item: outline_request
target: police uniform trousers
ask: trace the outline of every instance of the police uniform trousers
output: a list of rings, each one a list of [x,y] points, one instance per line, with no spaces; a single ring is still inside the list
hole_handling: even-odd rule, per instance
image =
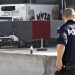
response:
[[[75,75],[75,68],[73,69],[72,69],[68,71],[66,71],[61,74],[57,71],[56,71],[54,75]]]

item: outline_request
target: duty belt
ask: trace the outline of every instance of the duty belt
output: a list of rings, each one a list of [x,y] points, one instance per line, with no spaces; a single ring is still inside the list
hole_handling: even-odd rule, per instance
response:
[[[60,71],[60,74],[62,75],[63,72],[68,71],[71,69],[75,68],[75,65],[70,65],[70,63],[66,64],[65,64]]]
[[[64,66],[66,70],[71,70],[69,69],[75,68],[75,65],[70,65],[70,63],[66,64],[64,65],[66,66]]]

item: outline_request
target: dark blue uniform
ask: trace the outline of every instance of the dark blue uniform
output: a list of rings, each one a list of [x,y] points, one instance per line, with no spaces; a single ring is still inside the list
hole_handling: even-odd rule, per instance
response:
[[[65,50],[62,60],[64,65],[64,63],[70,63],[71,65],[75,65],[75,22],[71,20],[69,20],[63,25],[61,26],[63,27],[59,27],[61,28],[57,30],[57,34],[58,36],[57,40],[57,44],[63,44],[65,46]],[[73,68],[68,71],[63,72],[62,75],[75,75],[75,68]],[[55,75],[60,75],[58,71],[57,72],[56,70]]]

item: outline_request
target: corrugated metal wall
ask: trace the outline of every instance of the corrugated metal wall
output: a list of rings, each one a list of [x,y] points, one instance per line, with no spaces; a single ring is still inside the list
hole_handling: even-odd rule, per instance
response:
[[[30,3],[30,0],[0,0],[0,4],[15,4],[26,3]],[[32,3],[41,3],[54,4],[58,4],[60,0],[31,0]]]
[[[26,3],[30,3],[30,0],[0,0],[0,4],[17,4]],[[35,0],[32,0],[32,3],[35,3]]]
[[[53,4],[57,4],[61,1],[59,0],[36,0],[36,3],[44,3]]]
[[[26,3],[30,3],[30,0],[0,0],[0,4],[15,4]],[[31,0],[32,3],[39,3],[42,4],[40,3],[51,4],[58,4],[63,0]],[[66,4],[75,4],[75,0],[64,0],[68,3]]]
[[[0,0],[0,3],[3,4],[13,4],[24,3],[24,1],[28,1],[26,0]]]
[[[0,4],[18,4],[25,3],[29,3],[31,1],[29,0],[0,0]],[[32,3],[36,1],[34,0],[32,0]]]

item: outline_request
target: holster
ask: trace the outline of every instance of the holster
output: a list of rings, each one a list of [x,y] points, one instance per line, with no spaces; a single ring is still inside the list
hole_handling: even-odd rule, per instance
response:
[[[61,74],[66,71],[69,71],[71,69],[70,64],[71,63],[67,63],[66,65],[66,62],[60,71],[60,75]]]

